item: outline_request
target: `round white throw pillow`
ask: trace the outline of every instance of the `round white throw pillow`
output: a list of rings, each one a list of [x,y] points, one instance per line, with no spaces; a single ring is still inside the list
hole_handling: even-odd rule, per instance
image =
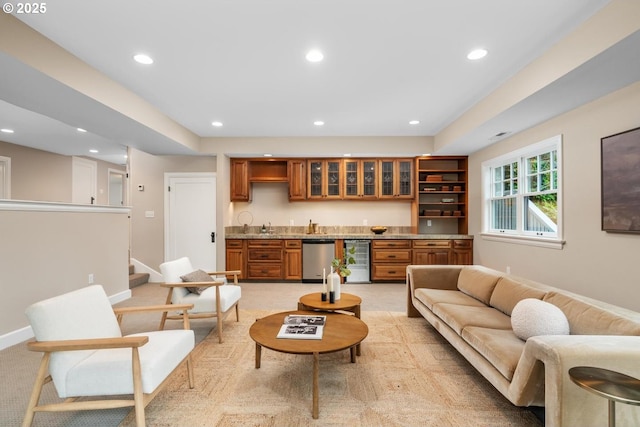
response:
[[[511,319],[512,328],[516,336],[525,341],[532,336],[547,335],[568,335],[570,331],[568,320],[560,308],[552,304],[533,298],[527,298],[518,302],[512,310]]]

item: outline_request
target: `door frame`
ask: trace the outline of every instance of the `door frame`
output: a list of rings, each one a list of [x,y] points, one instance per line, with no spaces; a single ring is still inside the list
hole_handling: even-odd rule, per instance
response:
[[[128,203],[128,193],[127,188],[128,190],[127,179],[127,172],[118,169],[108,168],[107,171],[107,204],[110,205],[111,199],[111,175],[122,175],[122,206],[126,206]]]
[[[169,261],[169,241],[168,237],[170,232],[170,200],[169,193],[167,190],[171,178],[214,178],[216,181],[216,190],[217,188],[217,172],[166,172],[164,176],[164,248],[163,253],[164,261]],[[216,193],[214,213],[217,219],[217,194]],[[214,224],[216,235],[218,235],[217,230],[217,220]],[[216,250],[216,259],[217,257],[217,251],[218,247],[217,240],[215,244]],[[217,264],[217,258],[216,260],[216,266]]]
[[[0,182],[3,186],[1,195],[2,194],[4,195],[4,199],[11,199],[11,158],[9,157],[0,156],[0,163],[5,164],[1,171],[4,171],[2,178]]]

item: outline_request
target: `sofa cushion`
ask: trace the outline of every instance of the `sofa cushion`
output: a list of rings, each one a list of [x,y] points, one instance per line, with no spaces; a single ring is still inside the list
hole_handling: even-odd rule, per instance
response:
[[[480,266],[470,266],[462,269],[458,278],[458,289],[468,295],[473,297],[487,305],[488,305],[493,291],[497,281],[501,277],[499,272]]]
[[[507,380],[511,381],[516,368],[525,345],[525,342],[518,338],[511,330],[503,329],[495,329],[472,326],[468,326],[463,329],[462,334],[462,338],[472,347],[492,364]]]
[[[478,306],[485,306],[484,304],[462,292],[455,290],[429,289],[427,288],[417,288],[414,293],[415,298],[422,302],[425,306],[431,310],[433,309],[433,305],[437,303],[449,303],[461,305]]]
[[[562,311],[555,305],[533,298],[525,298],[517,303],[512,312],[511,321],[514,334],[521,339],[525,341],[532,336],[547,335],[568,335],[570,332],[568,320]]]
[[[511,324],[510,317],[499,311],[493,308],[485,306],[477,307],[473,306],[444,303],[438,303],[433,306],[432,311],[460,335],[463,329],[468,326],[477,326],[498,329],[511,329]]]
[[[584,297],[568,295],[553,291],[544,296],[544,300],[559,307],[567,317],[570,326],[571,334],[582,335],[640,335],[640,314],[617,307],[611,306],[611,310],[607,309],[609,305],[600,302],[594,301],[590,303],[588,298]]]
[[[518,302],[526,298],[542,299],[546,293],[545,291],[528,286],[509,277],[501,277],[497,282],[490,299],[490,305],[508,315],[511,315],[513,309]]]

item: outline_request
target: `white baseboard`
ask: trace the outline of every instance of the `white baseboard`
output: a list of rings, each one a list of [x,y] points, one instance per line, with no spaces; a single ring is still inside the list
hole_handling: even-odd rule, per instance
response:
[[[34,335],[31,326],[27,326],[0,336],[0,350],[2,350],[30,339],[34,337]],[[110,302],[112,305],[128,299],[132,296],[131,290],[126,290],[109,297]]]
[[[2,350],[27,340],[33,338],[34,335],[31,326],[28,326],[23,328],[16,330],[0,336],[0,350]]]

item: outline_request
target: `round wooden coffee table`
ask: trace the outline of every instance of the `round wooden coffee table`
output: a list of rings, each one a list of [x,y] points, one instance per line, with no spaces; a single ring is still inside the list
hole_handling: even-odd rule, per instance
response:
[[[327,316],[322,339],[318,340],[308,339],[280,339],[276,337],[287,315],[296,314],[319,315],[315,311],[290,311],[275,314],[256,320],[249,330],[250,337],[256,342],[255,368],[260,368],[262,347],[284,353],[313,355],[313,400],[312,415],[314,419],[318,419],[319,409],[319,392],[318,388],[319,376],[319,355],[349,349],[352,363],[356,363],[355,346],[365,339],[368,334],[368,326],[355,316],[335,313],[322,314]]]

